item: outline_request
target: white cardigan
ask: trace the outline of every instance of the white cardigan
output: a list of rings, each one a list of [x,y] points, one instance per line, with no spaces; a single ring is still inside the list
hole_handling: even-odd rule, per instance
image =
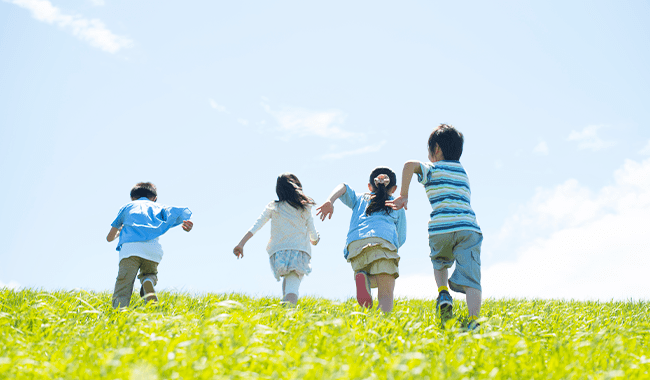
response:
[[[280,250],[297,250],[305,252],[311,255],[311,250],[310,241],[319,241],[319,235],[314,226],[313,218],[311,212],[311,205],[306,205],[305,209],[301,210],[295,208],[285,201],[279,202],[272,201],[268,204],[263,212],[249,231],[254,234],[259,230],[271,219],[271,236],[267,248],[267,252],[271,255]]]

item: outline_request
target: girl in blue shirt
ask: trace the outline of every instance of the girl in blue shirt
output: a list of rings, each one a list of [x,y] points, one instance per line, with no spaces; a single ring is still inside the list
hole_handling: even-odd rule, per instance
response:
[[[400,258],[397,251],[406,241],[406,219],[404,210],[393,210],[384,204],[397,189],[395,172],[387,167],[377,167],[371,172],[368,185],[369,193],[358,195],[346,184],[340,184],[333,191],[326,202],[318,208],[317,215],[324,221],[327,216],[330,220],[334,210],[333,203],[338,199],[353,210],[343,255],[353,268],[358,301],[361,306],[370,308],[373,304],[370,288],[378,288],[379,309],[386,313],[392,311],[395,280],[399,275],[398,266]]]

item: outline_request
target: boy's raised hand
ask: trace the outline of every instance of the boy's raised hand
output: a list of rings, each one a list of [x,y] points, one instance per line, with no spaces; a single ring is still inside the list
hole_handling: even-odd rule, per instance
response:
[[[185,220],[187,221],[183,221],[182,228],[187,232],[191,231],[191,230],[193,227],[193,222],[189,220]]]
[[[403,207],[406,211],[407,209],[408,197],[405,197],[401,195],[400,196],[392,200],[386,200],[385,205],[390,207],[394,210],[399,210]]]
[[[329,216],[330,220],[334,210],[333,203],[328,200],[319,207],[317,208],[317,212],[316,216],[320,217],[321,221],[322,221],[326,220],[324,219]]]
[[[243,246],[239,245],[237,245],[233,250],[234,255],[237,256],[238,260],[240,258],[243,258],[244,254],[243,253]]]

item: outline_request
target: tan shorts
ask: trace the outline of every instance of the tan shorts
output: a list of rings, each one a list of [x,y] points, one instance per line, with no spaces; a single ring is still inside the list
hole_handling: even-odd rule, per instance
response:
[[[351,242],[348,247],[348,259],[355,273],[363,271],[370,275],[385,274],[391,275],[395,278],[399,277],[399,272],[398,265],[400,258],[397,251],[391,243],[379,238],[370,238]]]
[[[157,269],[158,263],[136,256],[131,256],[120,260],[118,274],[115,285],[114,293],[112,299],[112,308],[125,307],[129,306],[136,276],[136,274],[141,283],[148,279],[152,281],[155,286],[157,283]],[[138,270],[140,273],[138,276]]]

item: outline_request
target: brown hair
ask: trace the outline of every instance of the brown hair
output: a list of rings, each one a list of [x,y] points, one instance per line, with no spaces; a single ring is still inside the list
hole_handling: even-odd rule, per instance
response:
[[[366,215],[370,215],[375,212],[382,211],[382,210],[389,214],[392,209],[390,206],[386,206],[385,203],[389,198],[388,190],[396,185],[396,175],[394,171],[387,167],[377,167],[371,172],[369,182],[373,190],[374,195],[366,209]],[[386,174],[389,179],[388,185],[382,183],[376,184],[375,179],[382,174]]]
[[[297,209],[304,209],[306,204],[315,204],[314,200],[303,193],[301,183],[295,175],[291,173],[284,173],[277,177],[276,192],[279,200],[276,202],[286,201],[293,207]]]
[[[438,145],[442,151],[445,160],[449,160],[458,161],[462,155],[464,139],[463,134],[450,125],[444,124],[440,124],[431,134],[428,141],[428,149],[433,155],[436,145]]]
[[[140,182],[135,185],[131,190],[130,197],[135,200],[145,197],[153,201],[157,198],[157,192],[156,188],[154,184],[150,182]]]

